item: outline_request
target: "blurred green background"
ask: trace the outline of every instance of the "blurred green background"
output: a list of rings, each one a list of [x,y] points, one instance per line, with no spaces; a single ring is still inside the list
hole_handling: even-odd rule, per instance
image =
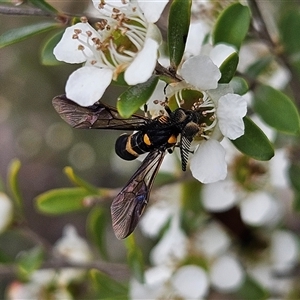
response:
[[[12,159],[16,158],[20,159],[22,165],[20,173],[20,186],[26,205],[25,209],[30,227],[50,241],[53,242],[61,236],[62,227],[67,223],[74,223],[81,235],[85,235],[85,213],[78,213],[56,217],[50,217],[37,213],[34,206],[34,198],[39,194],[52,188],[72,186],[63,172],[63,168],[68,165],[72,167],[76,173],[89,182],[99,187],[120,187],[125,184],[137,166],[139,162],[125,162],[115,156],[114,151],[114,143],[120,132],[93,130],[76,130],[72,128],[61,119],[53,107],[51,101],[54,96],[64,93],[64,89],[67,78],[79,65],[62,64],[58,66],[43,66],[40,62],[40,50],[48,35],[45,33],[4,48],[0,50],[0,173],[4,186],[6,182],[7,170]],[[45,17],[32,17],[0,15],[0,35],[7,30],[50,19]],[[59,6],[66,12],[77,14],[82,14],[83,10],[87,7],[88,1],[61,1],[52,3],[55,7]],[[110,87],[103,98],[105,102],[115,106],[117,97],[122,91],[120,87]]]

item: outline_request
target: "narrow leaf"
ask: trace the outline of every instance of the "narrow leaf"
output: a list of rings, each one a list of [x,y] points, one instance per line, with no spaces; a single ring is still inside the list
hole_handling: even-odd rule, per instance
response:
[[[287,96],[280,91],[273,88],[265,85],[261,85],[255,90],[254,105],[254,109],[262,118],[267,124],[271,126],[280,131],[291,134],[295,134],[299,133],[300,127],[299,115],[296,107],[292,100]]]
[[[293,209],[296,211],[294,212],[300,213],[300,192],[296,192],[294,196],[293,205]]]
[[[19,186],[18,177],[21,166],[21,162],[17,159],[13,159],[15,160],[12,160],[8,168],[8,188],[12,194],[14,200],[18,207],[20,207],[22,203],[22,198]]]
[[[28,278],[29,275],[34,271],[40,267],[43,261],[44,254],[42,248],[38,246],[37,246],[27,251],[21,252],[21,254],[17,257],[18,269],[18,270],[20,274],[23,278]]]
[[[3,251],[1,248],[0,250],[0,264],[4,264],[9,263],[13,264],[14,263],[14,259],[11,255],[11,254],[9,255]]]
[[[4,33],[0,36],[0,48],[19,42],[37,34],[51,30],[57,28],[61,26],[62,25],[56,22],[45,22],[41,23],[33,24],[19,28],[13,29]]]
[[[291,164],[288,171],[289,179],[291,184],[298,193],[299,195],[300,193],[300,168],[299,164]]]
[[[237,53],[235,52],[233,52],[230,56],[229,55],[225,61],[224,61],[220,67],[220,70],[222,75],[219,81],[219,83],[229,83],[235,74],[239,60],[239,57]]]
[[[139,109],[142,105],[146,103],[151,96],[158,82],[158,76],[152,76],[147,82],[139,84],[132,86],[122,93],[118,99],[117,106],[118,110],[120,114],[123,118],[128,118]]]
[[[90,272],[94,286],[95,290],[97,290],[99,294],[97,299],[127,299],[127,295],[128,291],[126,287],[122,284],[111,278],[105,274],[93,268]]]
[[[107,212],[102,208],[94,208],[90,213],[87,219],[87,230],[92,240],[99,250],[103,258],[107,260],[108,258],[108,254],[106,244],[106,227],[108,220],[107,216]]]
[[[181,219],[182,227],[188,235],[193,232],[199,228],[199,223],[203,221],[203,212],[204,212],[201,199],[200,198],[202,185],[196,180],[189,180],[191,181],[186,181],[182,184],[181,197],[182,208],[181,213]],[[192,197],[189,195],[195,195]]]
[[[92,196],[90,192],[83,188],[58,188],[60,189],[55,189],[47,191],[48,192],[43,193],[36,197],[36,205],[39,211],[43,213],[50,214],[62,214],[82,210],[86,208],[84,204],[85,197]]]
[[[43,0],[29,0],[29,2],[30,2],[35,6],[43,10],[44,11],[45,11],[55,14],[58,12],[56,9],[47,2]]]
[[[55,47],[61,39],[62,36],[64,31],[58,31],[60,32],[56,33],[46,41],[46,43],[42,46],[41,55],[41,63],[44,65],[52,66],[62,64],[61,62],[56,59],[53,53],[53,51]]]
[[[128,264],[137,280],[142,283],[144,282],[144,268],[145,270],[143,255],[141,250],[138,246],[135,241],[134,234],[131,234],[125,241],[125,245],[127,249],[127,260]]]
[[[294,54],[298,56],[300,49],[299,29],[300,27],[300,12],[297,8],[293,10],[288,10],[285,14],[280,21],[278,28],[279,28],[281,40],[282,43],[286,52],[291,55]]]
[[[270,295],[269,294],[267,290],[258,282],[249,276],[246,276],[246,277],[243,283],[237,292],[238,297],[245,300],[254,300],[252,299],[260,300],[264,300],[268,299]]]
[[[218,19],[215,24],[213,31],[213,43],[216,44],[221,43],[225,43],[230,44],[235,46],[239,49],[243,41],[246,36],[250,24],[251,16],[249,8],[239,3],[234,3],[226,8],[220,15]]]
[[[191,12],[191,8],[192,0],[173,0],[173,1],[170,7],[168,25],[168,44],[170,57],[171,67],[176,70],[181,61],[184,51],[188,33],[190,21]]]
[[[235,76],[237,77],[233,77],[229,84],[233,90],[235,94],[243,95],[248,92],[249,87],[245,79]]]
[[[245,126],[245,134],[237,139],[231,141],[235,146],[238,150],[245,154],[258,160],[266,161],[271,159],[274,155],[274,150],[272,145],[266,136],[263,132],[252,120],[245,116],[243,119]]]
[[[268,68],[270,64],[274,59],[274,57],[269,55],[270,56],[266,56],[257,60],[252,64],[250,65],[246,71],[247,76],[248,76],[255,79],[263,72]]]
[[[71,182],[75,185],[76,185],[85,189],[89,192],[93,194],[97,194],[100,193],[99,189],[78,176],[71,167],[68,166],[64,168],[64,172],[68,177]]]

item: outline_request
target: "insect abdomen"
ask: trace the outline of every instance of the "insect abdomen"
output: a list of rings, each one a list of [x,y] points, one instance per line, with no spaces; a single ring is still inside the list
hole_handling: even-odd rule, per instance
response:
[[[148,146],[147,135],[142,133],[143,132],[137,132],[133,134],[124,134],[119,137],[116,141],[115,146],[115,151],[118,156],[125,160],[132,160],[136,159],[139,155],[149,151],[151,150],[149,146],[151,146],[151,142]]]

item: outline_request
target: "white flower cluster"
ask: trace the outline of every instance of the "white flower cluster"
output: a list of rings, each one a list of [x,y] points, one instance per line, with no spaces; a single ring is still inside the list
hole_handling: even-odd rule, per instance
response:
[[[157,26],[152,23],[157,21],[161,13],[168,1],[160,1],[152,5],[149,1],[93,0],[94,7],[98,10],[98,15],[101,20],[96,24],[97,28],[93,28],[87,21],[86,18],[82,18],[80,22],[66,29],[61,40],[54,49],[54,54],[57,60],[69,63],[85,63],[82,67],[73,72],[69,78],[66,85],[66,96],[82,106],[88,106],[93,104],[100,99],[112,80],[116,80],[119,74],[124,73],[124,78],[127,84],[132,85],[147,81],[152,74],[156,64],[158,48],[161,42],[161,36]]]
[[[54,50],[54,54],[58,60],[70,63],[84,63],[84,65],[71,74],[66,85],[66,96],[82,106],[88,106],[100,99],[112,80],[117,80],[119,75],[124,73],[124,79],[128,85],[133,85],[147,81],[153,73],[157,60],[163,61],[163,57],[158,55],[161,38],[160,31],[154,23],[158,20],[168,0],[156,1],[154,6],[152,2],[139,0],[125,1],[117,0],[97,1],[93,0],[94,7],[98,10],[100,19],[95,30],[84,17],[81,22],[66,29],[64,35]],[[247,110],[247,105],[244,98],[234,93],[228,84],[219,84],[218,82],[221,77],[219,67],[226,58],[236,50],[231,47],[224,45],[218,45],[209,52],[205,53],[200,52],[201,38],[195,43],[195,31],[199,32],[199,26],[191,24],[183,61],[177,73],[181,81],[169,85],[167,92],[168,97],[174,96],[179,104],[184,102],[183,91],[199,91],[198,108],[205,114],[209,115],[208,122],[201,124],[203,130],[196,138],[198,146],[191,160],[191,170],[194,177],[203,183],[210,183],[224,179],[227,174],[227,166],[225,160],[225,151],[220,142],[223,138],[236,139],[244,134],[244,126],[243,119]],[[158,115],[162,109],[160,105],[154,110],[151,99],[148,103],[152,116]],[[157,84],[157,89],[161,89],[161,85]]]

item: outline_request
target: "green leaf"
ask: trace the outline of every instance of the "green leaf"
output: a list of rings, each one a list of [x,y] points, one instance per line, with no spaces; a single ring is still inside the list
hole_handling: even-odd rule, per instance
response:
[[[262,118],[267,124],[271,126],[280,131],[291,134],[295,134],[299,133],[300,128],[299,115],[296,107],[292,100],[287,96],[280,91],[273,88],[265,85],[261,85],[255,90],[254,105],[254,109]]]
[[[17,258],[18,270],[20,274],[21,277],[25,279],[28,278],[31,273],[36,270],[40,267],[43,261],[44,255],[44,253],[41,247],[37,246],[28,251],[24,251],[20,253]]]
[[[103,258],[107,260],[108,259],[108,255],[106,245],[106,227],[108,220],[107,216],[107,212],[103,208],[99,208],[97,207],[92,210],[89,215],[87,219],[87,229],[88,233],[92,240],[99,250]]]
[[[13,263],[14,263],[14,258],[9,255],[6,253],[1,248],[0,250],[0,264]]]
[[[53,53],[53,51],[55,47],[61,39],[62,35],[63,35],[64,31],[58,31],[60,32],[56,33],[50,37],[42,47],[41,52],[41,62],[43,65],[52,66],[62,64],[62,62],[58,61],[55,57]]]
[[[284,50],[289,54],[294,54],[298,56],[300,49],[299,29],[300,27],[300,12],[297,8],[293,10],[289,10],[282,18],[279,24],[279,28],[281,41],[284,47]]]
[[[267,56],[262,58],[261,58],[256,61],[251,65],[250,65],[246,71],[247,76],[248,76],[255,79],[263,72],[267,69],[274,58],[273,56]]]
[[[288,171],[289,179],[291,184],[298,193],[300,194],[300,165],[298,164],[291,164]]]
[[[125,74],[125,72],[123,72],[119,74],[116,80],[112,80],[111,84],[114,85],[122,87],[129,87],[129,86],[125,80],[124,76]]]
[[[122,93],[118,99],[117,104],[117,108],[120,114],[124,118],[128,118],[139,109],[142,105],[146,103],[153,93],[158,82],[158,76],[152,76],[147,82],[139,84],[132,86]]]
[[[168,44],[170,59],[171,67],[176,70],[181,61],[184,51],[188,33],[190,21],[191,13],[191,8],[192,0],[173,0],[173,1],[170,7],[168,25]]]
[[[22,204],[22,198],[19,186],[18,177],[21,166],[21,162],[17,159],[13,159],[15,160],[12,160],[8,168],[8,188],[12,194],[14,200],[18,207],[20,207]]]
[[[73,169],[69,166],[68,166],[64,168],[64,172],[68,177],[71,182],[75,185],[76,185],[85,189],[89,192],[93,194],[97,194],[102,195],[102,194],[98,188],[85,181],[85,180],[81,178],[76,174],[75,174]],[[103,188],[102,192],[104,190]]]
[[[19,28],[13,29],[8,31],[4,33],[0,36],[0,48],[19,42],[37,34],[41,33],[57,28],[61,27],[61,24],[56,22],[42,22],[44,23],[39,23],[33,24]]]
[[[112,299],[110,300],[117,299],[127,299],[128,290],[127,289],[124,285],[111,278],[105,274],[95,269],[91,269],[90,273],[95,290],[99,293],[97,299],[107,299],[105,300]]]
[[[135,241],[134,234],[131,234],[125,241],[125,245],[127,249],[127,260],[128,264],[134,275],[137,280],[142,283],[144,282],[144,272],[145,268],[143,256],[141,249],[138,246]]]
[[[300,192],[296,192],[294,196],[293,203],[293,208],[295,212],[299,213],[300,211]]]
[[[235,74],[239,60],[239,57],[237,53],[235,52],[234,52],[229,56],[227,57],[220,67],[220,70],[222,75],[219,81],[219,83],[229,83]]]
[[[255,280],[249,276],[247,275],[243,283],[237,292],[238,298],[245,300],[254,300],[252,299],[259,300],[264,300],[269,298],[269,292],[261,285]]]
[[[39,211],[43,213],[50,214],[62,214],[71,212],[78,211],[85,209],[84,201],[87,196],[92,196],[90,192],[83,188],[60,188],[58,189],[54,189],[43,193],[36,197],[36,205]]]
[[[234,3],[226,8],[220,15],[217,21],[216,21],[212,36],[214,45],[221,43],[225,43],[233,45],[238,49],[239,49],[243,41],[246,36],[250,24],[251,16],[249,8],[238,3]]]
[[[248,92],[249,86],[248,88],[248,84],[246,80],[240,77],[233,77],[229,84],[232,89],[233,89],[234,93],[241,95],[243,95]]]
[[[202,185],[198,181],[194,180],[186,181],[182,184],[182,190],[181,201],[183,209],[181,211],[181,218],[182,226],[186,233],[189,234],[193,232],[199,228],[199,224],[203,218],[203,214],[204,210],[202,204],[201,197],[200,199]]]
[[[47,2],[43,0],[29,0],[29,2],[33,4],[35,6],[43,10],[44,11],[49,12],[55,14],[57,14],[58,11],[52,6]]]
[[[245,116],[243,119],[245,126],[245,134],[235,140],[231,140],[231,141],[239,151],[255,159],[264,161],[269,160],[274,156],[274,150],[272,145],[266,136],[263,132],[252,120]]]

